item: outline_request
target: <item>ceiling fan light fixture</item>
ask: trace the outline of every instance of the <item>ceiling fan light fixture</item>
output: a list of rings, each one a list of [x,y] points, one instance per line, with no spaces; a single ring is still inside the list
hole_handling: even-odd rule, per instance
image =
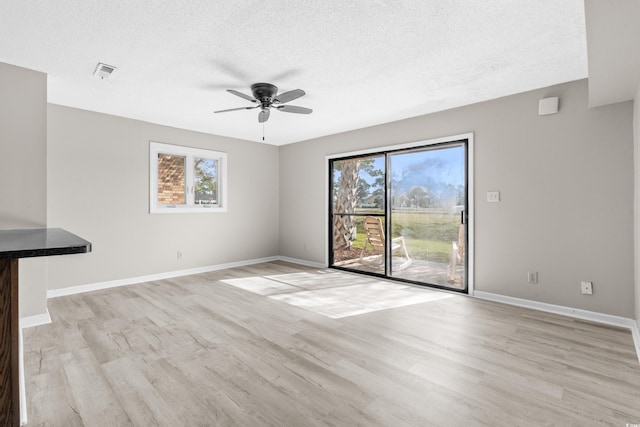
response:
[[[263,123],[267,121],[270,115],[270,109],[267,107],[263,107],[260,112],[258,116],[258,119],[259,123]]]

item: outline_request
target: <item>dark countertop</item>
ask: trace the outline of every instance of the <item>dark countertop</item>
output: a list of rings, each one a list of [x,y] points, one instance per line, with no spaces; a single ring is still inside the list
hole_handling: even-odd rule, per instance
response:
[[[9,259],[74,254],[91,252],[91,243],[65,230],[58,228],[42,228],[38,229],[26,229],[0,230],[0,259]]]

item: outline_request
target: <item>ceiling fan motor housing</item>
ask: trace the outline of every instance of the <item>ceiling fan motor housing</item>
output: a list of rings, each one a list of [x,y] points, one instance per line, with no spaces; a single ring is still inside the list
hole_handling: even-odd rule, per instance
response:
[[[251,86],[252,93],[255,99],[259,100],[262,103],[263,107],[269,107],[277,93],[278,89],[277,86],[267,83],[256,83]]]

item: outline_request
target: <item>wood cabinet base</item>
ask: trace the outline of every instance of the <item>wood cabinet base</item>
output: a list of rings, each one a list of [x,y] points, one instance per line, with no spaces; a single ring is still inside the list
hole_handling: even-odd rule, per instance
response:
[[[19,348],[18,338],[19,334],[18,277],[18,259],[0,259],[0,426],[15,427],[20,425],[19,376]]]

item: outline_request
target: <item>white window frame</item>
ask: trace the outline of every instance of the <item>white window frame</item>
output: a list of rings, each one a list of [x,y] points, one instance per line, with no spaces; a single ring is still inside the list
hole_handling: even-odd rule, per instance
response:
[[[150,142],[150,213],[218,213],[227,212],[227,153],[195,148],[156,142]],[[185,186],[186,204],[180,205],[162,205],[157,203],[158,197],[158,154],[168,154],[186,157]],[[217,205],[198,205],[194,203],[194,171],[194,160],[196,157],[218,161],[217,170]]]

